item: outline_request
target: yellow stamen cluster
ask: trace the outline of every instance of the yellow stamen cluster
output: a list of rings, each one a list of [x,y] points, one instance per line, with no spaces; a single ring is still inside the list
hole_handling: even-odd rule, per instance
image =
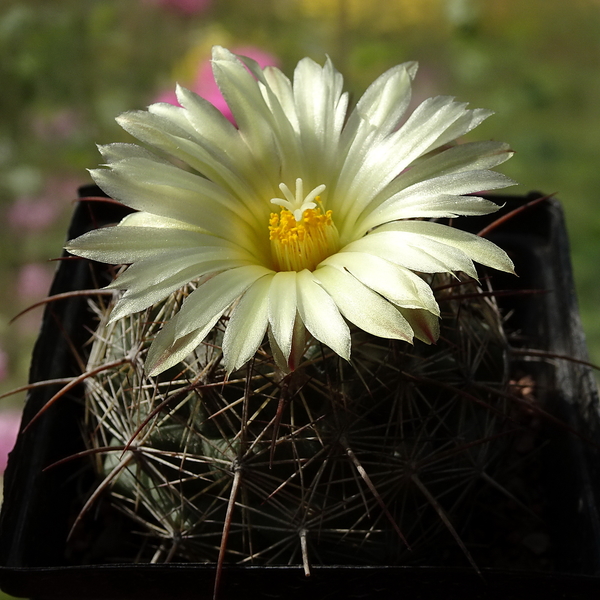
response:
[[[339,249],[339,236],[332,218],[332,210],[327,210],[324,215],[320,207],[307,209],[303,212],[301,220],[297,221],[293,213],[283,207],[279,214],[271,213],[269,223],[269,235],[275,269],[279,271],[301,271],[305,269],[314,270],[319,263]]]

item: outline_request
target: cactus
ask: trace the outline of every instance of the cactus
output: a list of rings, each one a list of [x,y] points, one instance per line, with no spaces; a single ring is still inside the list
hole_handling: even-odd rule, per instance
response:
[[[226,314],[200,346],[177,365],[153,378],[143,368],[144,355],[162,323],[175,314],[194,287],[192,283],[151,308],[107,324],[112,304],[94,303],[99,325],[93,335],[87,378],[85,436],[91,449],[98,483],[98,497],[121,511],[140,542],[131,560],[151,562],[187,561],[215,563],[221,559],[238,564],[302,564],[307,574],[313,564],[431,564],[456,547],[474,565],[476,561],[462,535],[473,508],[472,497],[492,482],[506,454],[508,368],[507,343],[495,299],[470,278],[452,279],[447,275],[433,275],[430,281],[443,314],[441,335],[436,347],[377,338],[359,330],[352,331],[352,360],[350,364],[313,339],[307,342],[300,367],[287,375],[278,368],[266,340],[248,365],[227,377],[220,349]]]

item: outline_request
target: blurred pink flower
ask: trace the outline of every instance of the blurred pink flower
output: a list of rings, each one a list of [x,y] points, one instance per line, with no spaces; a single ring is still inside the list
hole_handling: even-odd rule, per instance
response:
[[[212,0],[144,0],[144,4],[152,4],[160,6],[179,12],[186,14],[193,14],[200,13],[209,8],[212,3]]]
[[[15,284],[15,313],[19,312],[23,309],[45,298],[50,288],[53,277],[53,267],[42,263],[30,263],[22,266],[17,274]],[[43,311],[42,307],[39,307],[34,310],[31,310],[20,316],[15,323],[19,335],[29,335],[34,333],[39,330]]]
[[[31,121],[31,127],[34,134],[39,138],[46,141],[50,141],[59,142],[68,138],[81,130],[81,115],[70,109],[63,109],[50,114],[37,114]]]
[[[17,293],[20,299],[30,301],[34,301],[44,298],[47,294],[51,284],[53,276],[51,271],[47,266],[40,263],[30,263],[21,267],[17,277]]]
[[[68,206],[70,201],[76,197],[78,186],[82,183],[69,178],[52,177],[48,179],[42,192],[35,196],[23,196],[17,199],[8,209],[6,215],[7,222],[10,228],[20,230],[19,234],[24,231],[33,232],[43,231],[51,226]]]
[[[28,197],[21,197],[16,200],[8,210],[7,217],[8,223],[11,228],[16,228],[21,230],[40,231],[48,228],[56,219],[59,212],[59,208],[55,202],[48,202],[47,199],[40,199]]]
[[[21,416],[20,412],[14,409],[8,409],[0,412],[0,474],[3,473],[6,467],[9,453],[13,448],[16,440],[20,425],[21,420]]]
[[[196,77],[194,82],[190,89],[207,100],[223,113],[226,118],[234,124],[236,124],[232,114],[215,81],[212,71],[210,60],[208,58],[199,64]],[[231,49],[233,53],[251,58],[257,62],[261,68],[268,66],[280,66],[280,61],[276,56],[253,46],[242,46]],[[162,94],[155,100],[158,102],[166,102],[175,105],[179,105],[174,91],[170,91]]]

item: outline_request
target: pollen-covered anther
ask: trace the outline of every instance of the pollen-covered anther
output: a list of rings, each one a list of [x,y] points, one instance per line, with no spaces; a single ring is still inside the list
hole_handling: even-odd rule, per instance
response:
[[[303,179],[296,178],[294,194],[284,182],[278,185],[285,198],[273,198],[270,203],[282,206],[280,214],[270,213],[269,232],[274,268],[278,271],[301,271],[305,269],[314,270],[321,261],[339,250],[339,236],[332,218],[332,210],[322,211],[320,194],[327,188],[322,183],[305,195]]]
[[[332,218],[332,210],[323,213],[320,207],[304,210],[301,220],[297,221],[294,214],[286,208],[282,208],[280,213],[271,213],[269,223],[269,234],[274,265],[276,271],[301,271],[305,269],[314,270],[322,260],[339,250],[339,236]]]

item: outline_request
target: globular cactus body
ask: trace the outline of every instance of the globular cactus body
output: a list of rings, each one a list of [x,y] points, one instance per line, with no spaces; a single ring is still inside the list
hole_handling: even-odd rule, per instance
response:
[[[507,427],[507,349],[497,305],[470,279],[459,283],[438,275],[432,283],[443,312],[443,330],[436,347],[385,340],[357,331],[353,333],[352,363],[348,363],[317,342],[309,341],[300,366],[288,375],[279,370],[265,343],[246,367],[226,377],[220,346],[224,324],[219,322],[204,343],[179,364],[157,377],[147,377],[142,363],[145,353],[161,324],[177,312],[191,285],[149,310],[108,323],[111,307],[96,305],[99,320],[88,365],[91,371],[107,365],[87,381],[86,435],[93,449],[96,471],[107,499],[130,519],[132,530],[140,534],[140,547],[134,560],[216,562],[226,546],[227,562],[249,564],[321,564],[386,564],[429,563],[446,552],[435,540],[445,539],[471,557],[460,535],[474,505],[469,494],[491,481],[505,446],[502,440]]]

